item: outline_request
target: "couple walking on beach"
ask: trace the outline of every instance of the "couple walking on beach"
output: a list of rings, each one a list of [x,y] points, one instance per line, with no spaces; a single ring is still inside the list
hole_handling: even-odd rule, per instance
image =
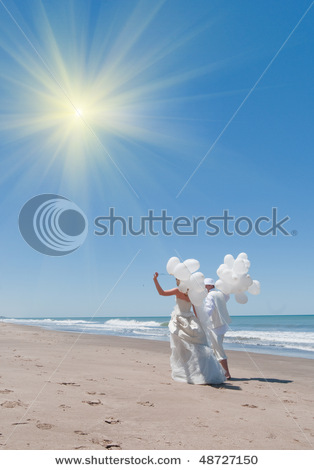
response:
[[[205,278],[204,283],[208,293],[202,306],[197,307],[191,304],[189,296],[178,289],[180,281],[176,278],[177,288],[164,291],[158,282],[158,273],[156,272],[153,278],[158,293],[163,296],[176,296],[176,304],[171,316],[169,324],[171,352],[170,362],[172,371],[172,378],[177,381],[195,384],[219,384],[231,378],[228,366],[227,358],[223,346],[224,335],[228,329],[228,325],[231,321],[226,304],[229,297],[221,292],[213,291],[215,287],[214,279]]]

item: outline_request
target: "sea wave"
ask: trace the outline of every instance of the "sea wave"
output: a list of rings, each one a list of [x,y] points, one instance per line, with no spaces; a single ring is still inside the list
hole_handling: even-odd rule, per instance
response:
[[[85,333],[106,334],[137,337],[147,337],[159,339],[166,339],[168,336],[168,328],[162,327],[162,322],[143,320],[114,318],[109,319],[103,318],[91,318],[90,320],[68,319],[5,319],[5,322],[17,324],[36,326],[48,329]]]
[[[105,325],[112,327],[121,328],[143,328],[160,327],[161,323],[154,321],[148,321],[128,320],[114,319],[110,319],[105,322]]]
[[[17,319],[11,318],[13,319],[6,319],[3,321],[10,323],[18,323],[26,325],[29,324],[38,325],[36,324],[53,325],[72,325],[89,324],[89,322],[85,320],[69,320],[71,319],[66,320],[48,319],[50,318],[44,319]]]
[[[226,343],[237,344],[274,347],[287,349],[290,348],[309,351],[314,351],[314,332],[296,332],[280,331],[274,332],[274,331],[238,330],[229,330],[226,335],[225,341]]]

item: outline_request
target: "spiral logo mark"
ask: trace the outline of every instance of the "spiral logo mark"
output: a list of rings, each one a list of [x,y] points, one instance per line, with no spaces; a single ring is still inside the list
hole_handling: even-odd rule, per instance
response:
[[[61,256],[69,254],[76,250],[84,243],[88,230],[88,224],[86,216],[76,204],[64,197],[53,194],[42,194],[30,199],[23,207],[19,215],[19,228],[22,236],[27,243],[35,250],[43,254],[51,256]]]

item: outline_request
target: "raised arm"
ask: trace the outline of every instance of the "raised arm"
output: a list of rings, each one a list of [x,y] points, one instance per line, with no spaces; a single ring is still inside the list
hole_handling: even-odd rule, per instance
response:
[[[157,278],[158,278],[158,274],[156,271],[153,278],[157,291],[158,291],[159,295],[166,296],[177,295],[177,291],[178,292],[180,291],[176,288],[169,290],[166,291],[162,289]]]
[[[158,281],[158,274],[157,271],[154,275],[153,279],[157,290],[159,294],[159,295],[166,296],[170,296],[175,295],[175,296],[184,300],[189,301],[189,299],[187,295],[181,292],[178,288],[174,288],[170,290],[164,291],[166,290],[163,290]]]

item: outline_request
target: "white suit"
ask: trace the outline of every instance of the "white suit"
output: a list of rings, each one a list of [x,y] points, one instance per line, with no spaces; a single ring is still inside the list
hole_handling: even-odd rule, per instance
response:
[[[227,358],[223,345],[224,336],[229,327],[231,320],[226,304],[230,297],[219,291],[210,291],[205,299],[203,309],[205,318],[208,325],[207,329],[214,352],[219,361]]]

